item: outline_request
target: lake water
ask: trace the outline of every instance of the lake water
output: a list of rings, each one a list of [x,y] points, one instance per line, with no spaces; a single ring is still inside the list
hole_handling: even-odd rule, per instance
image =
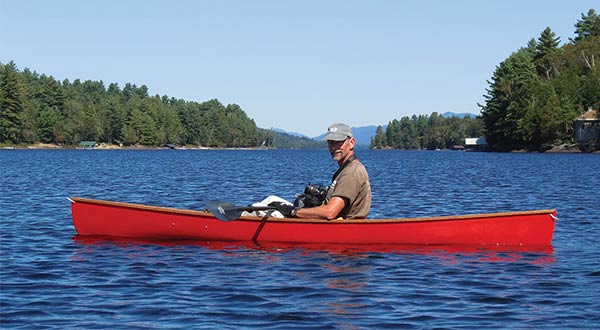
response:
[[[66,197],[76,196],[190,209],[204,209],[203,199],[222,200],[244,205],[274,194],[290,199],[308,183],[328,183],[336,167],[325,150],[141,150],[0,150],[0,211],[1,247],[0,328],[79,329],[129,328],[134,329],[451,329],[514,328],[525,329],[591,329],[600,327],[600,154],[522,154],[416,151],[358,151],[358,156],[369,170],[374,198],[370,217],[413,217],[557,208],[558,220],[552,247],[545,249],[509,249],[400,246],[384,251],[338,246],[319,249],[281,244],[262,246],[240,243],[178,242],[150,242],[130,240],[84,240],[76,238]]]

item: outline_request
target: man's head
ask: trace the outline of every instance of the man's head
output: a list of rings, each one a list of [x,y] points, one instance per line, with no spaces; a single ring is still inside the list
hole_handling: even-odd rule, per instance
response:
[[[356,141],[354,137],[351,129],[347,124],[337,123],[330,126],[324,139],[327,140],[328,146],[329,151],[333,159],[339,163],[343,163],[345,161],[354,154],[354,148]]]

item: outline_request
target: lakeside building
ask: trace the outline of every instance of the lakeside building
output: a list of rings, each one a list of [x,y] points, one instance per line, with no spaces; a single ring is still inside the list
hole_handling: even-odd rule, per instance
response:
[[[574,138],[579,147],[583,151],[591,151],[600,149],[600,119],[598,111],[589,106],[588,110],[575,120],[574,125]]]
[[[79,144],[79,146],[87,149],[92,149],[97,147],[98,145],[96,141],[81,141]]]
[[[487,149],[487,142],[485,138],[481,137],[477,138],[465,138],[465,149],[468,150],[475,150],[482,151]]]

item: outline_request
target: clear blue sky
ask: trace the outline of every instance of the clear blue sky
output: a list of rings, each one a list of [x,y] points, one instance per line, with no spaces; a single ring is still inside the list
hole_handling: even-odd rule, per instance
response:
[[[388,0],[317,0],[280,1],[220,0],[209,1],[107,0],[0,0],[0,63],[14,61],[21,70],[27,68],[60,79],[102,80],[106,85],[115,82],[122,87],[128,82],[149,87],[150,93],[200,102],[215,98],[225,104],[236,103],[262,128],[276,127],[313,136],[320,135],[332,122],[345,122],[353,126],[386,124],[392,119],[408,115],[450,111],[478,113],[487,84],[497,64],[549,27],[565,42],[574,36],[574,23],[591,8],[600,11],[599,1],[511,0],[498,1]]]

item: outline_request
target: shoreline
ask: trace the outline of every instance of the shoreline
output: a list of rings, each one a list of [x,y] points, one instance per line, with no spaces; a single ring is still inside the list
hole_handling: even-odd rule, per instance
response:
[[[279,148],[253,147],[215,147],[191,146],[185,146],[170,148],[171,147],[148,146],[135,145],[133,146],[122,146],[102,143],[94,147],[72,146],[65,146],[53,144],[40,143],[29,145],[4,145],[0,146],[0,150],[86,150],[275,150]],[[524,150],[526,149],[508,151],[505,153],[546,153],[550,154],[565,153],[600,153],[600,150],[589,152],[582,152],[579,147],[575,145],[558,145],[544,151],[540,151]],[[466,150],[463,152],[497,152],[495,151],[488,151]],[[371,149],[369,150],[394,150],[396,149]],[[454,151],[456,150],[444,149],[448,151]]]
[[[229,148],[225,147],[214,147],[192,146],[184,146],[172,148],[156,146],[143,146],[139,145],[129,146],[123,146],[108,144],[100,144],[94,147],[72,146],[67,146],[43,143],[37,143],[30,145],[10,145],[0,146],[0,150],[267,150],[275,148],[255,147],[248,148],[238,147]]]

